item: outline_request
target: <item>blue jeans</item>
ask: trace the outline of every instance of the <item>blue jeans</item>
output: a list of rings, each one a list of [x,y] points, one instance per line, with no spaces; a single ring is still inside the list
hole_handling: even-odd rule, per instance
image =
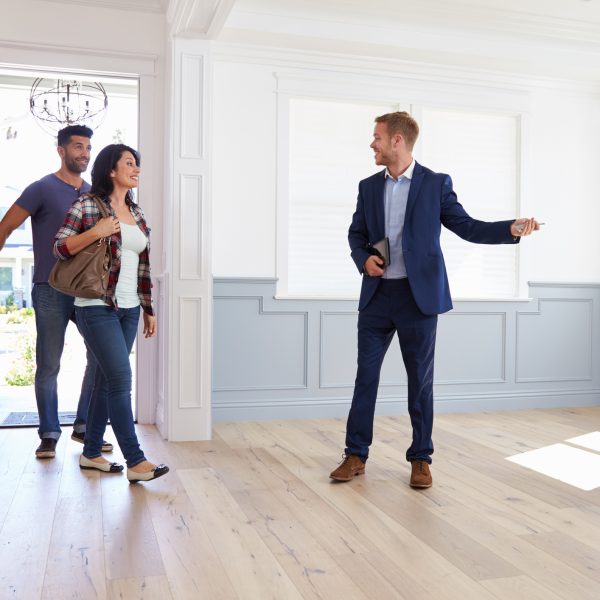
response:
[[[360,312],[358,322],[358,366],[352,403],[347,422],[345,454],[357,455],[366,461],[372,443],[374,414],[382,362],[395,333],[397,333],[407,374],[408,390],[408,407],[412,428],[412,442],[406,453],[407,461],[424,460],[429,463],[434,450],[432,439],[433,415],[433,383],[434,357],[437,323],[437,315],[430,316],[422,314],[415,302],[407,279],[382,280],[375,294],[367,306]]]
[[[39,418],[39,426],[38,433],[41,438],[52,438],[58,440],[61,434],[58,412],[57,377],[59,373],[66,329],[70,320],[74,320],[74,298],[61,293],[44,283],[35,283],[32,292],[32,298],[35,315],[37,335],[36,346],[36,359],[35,392]],[[93,389],[96,371],[96,362],[88,348],[87,355],[87,363],[81,390],[74,427],[75,431],[85,431],[89,404]]]
[[[90,306],[86,307],[75,307],[77,324],[98,364],[94,389],[90,405],[83,454],[90,459],[101,456],[101,446],[107,423],[109,418],[118,443],[128,467],[132,467],[146,459],[140,447],[135,429],[131,401],[132,375],[129,357],[136,335],[139,321],[140,307],[115,309],[107,306]]]

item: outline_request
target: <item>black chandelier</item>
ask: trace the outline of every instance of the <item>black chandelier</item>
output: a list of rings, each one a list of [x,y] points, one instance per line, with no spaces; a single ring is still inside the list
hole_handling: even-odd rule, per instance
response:
[[[85,125],[93,129],[100,126],[105,117],[108,104],[107,94],[101,83],[61,79],[55,80],[37,78],[33,83],[30,94],[30,110],[36,121],[44,130],[52,135],[56,135],[59,130],[70,125]]]

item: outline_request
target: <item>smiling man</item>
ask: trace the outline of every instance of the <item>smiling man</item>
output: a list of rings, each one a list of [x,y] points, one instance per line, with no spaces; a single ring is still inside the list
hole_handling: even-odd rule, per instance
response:
[[[348,481],[365,472],[365,466],[373,436],[374,413],[382,362],[395,333],[398,337],[408,380],[407,400],[412,429],[412,440],[405,457],[411,464],[410,487],[427,488],[433,484],[429,466],[433,452],[432,432],[433,422],[433,373],[437,315],[451,310],[452,304],[440,242],[441,225],[468,241],[485,244],[511,244],[539,229],[536,219],[522,219],[493,222],[483,222],[471,218],[458,201],[449,176],[431,171],[414,160],[412,152],[420,130],[416,122],[406,111],[377,116],[371,146],[376,164],[385,167],[382,171],[360,182],[357,205],[348,234],[352,258],[363,277],[358,309],[358,366],[352,403],[347,423],[344,460],[329,476],[336,481]],[[388,249],[386,259],[373,251],[375,246]]]
[[[48,276],[55,262],[52,249],[54,236],[63,223],[67,211],[80,194],[89,191],[90,185],[80,176],[87,168],[90,158],[92,130],[85,126],[75,125],[59,130],[57,138],[57,151],[61,160],[60,170],[29,185],[15,202],[0,223],[0,251],[9,235],[30,216],[32,221],[34,269],[32,296],[37,329],[35,390],[39,419],[39,435],[41,442],[35,453],[38,458],[53,458],[58,440],[61,434],[58,413],[57,381],[67,325],[74,317],[74,298],[58,292],[48,285]],[[72,439],[83,443],[88,406],[93,389],[96,367],[96,362],[88,350],[88,361],[82,385]],[[112,451],[112,445],[105,443],[103,451]]]

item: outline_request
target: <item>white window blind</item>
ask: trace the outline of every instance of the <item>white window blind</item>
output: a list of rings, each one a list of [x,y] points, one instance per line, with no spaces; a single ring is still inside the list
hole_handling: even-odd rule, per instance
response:
[[[420,116],[421,142],[417,160],[432,170],[449,174],[459,201],[472,217],[484,221],[508,220],[517,217],[518,198],[519,130],[517,117],[492,114],[480,114],[428,108],[423,108]],[[451,292],[455,298],[498,298],[515,297],[518,291],[516,245],[483,245],[466,242],[443,227],[441,242],[449,277]]]
[[[288,255],[287,291],[290,295],[340,297],[358,297],[361,279],[350,256],[347,233],[356,204],[358,182],[381,168],[374,164],[372,151],[369,147],[373,137],[374,117],[397,109],[397,106],[364,104],[304,99],[290,99],[290,131]]]
[[[349,254],[347,232],[356,203],[358,181],[381,169],[374,163],[371,142],[375,116],[395,110],[410,110],[404,107],[306,99],[291,99],[289,110],[289,175],[287,293],[291,295],[319,297],[358,297],[361,279]],[[472,217],[485,221],[506,220],[516,218],[518,205],[519,117],[422,107],[419,113],[420,136],[416,158],[423,166],[451,175],[458,199]],[[442,245],[454,298],[509,298],[518,295],[516,245],[480,245],[467,242],[442,228]]]

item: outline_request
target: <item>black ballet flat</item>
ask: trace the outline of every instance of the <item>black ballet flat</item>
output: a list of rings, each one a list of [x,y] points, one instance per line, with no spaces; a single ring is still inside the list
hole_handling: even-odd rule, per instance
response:
[[[93,470],[97,470],[102,472],[113,473],[121,473],[124,469],[123,465],[116,463],[98,463],[91,460],[86,457],[82,454],[79,459],[79,465],[81,469]]]
[[[158,478],[164,475],[169,472],[169,466],[161,464],[151,471],[145,473],[141,473],[135,472],[130,469],[127,469],[127,478],[130,483],[136,483],[142,481],[150,481]]]

